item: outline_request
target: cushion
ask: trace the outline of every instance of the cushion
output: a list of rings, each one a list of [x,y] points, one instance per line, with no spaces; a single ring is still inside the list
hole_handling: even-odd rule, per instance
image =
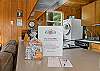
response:
[[[13,58],[11,53],[1,52],[0,53],[0,71],[5,71],[6,70],[10,71],[12,68],[13,62]],[[10,63],[11,66],[9,66]]]
[[[16,47],[16,46],[13,45],[9,45],[9,46],[5,48],[3,52],[13,53],[11,54],[16,55],[17,48]]]

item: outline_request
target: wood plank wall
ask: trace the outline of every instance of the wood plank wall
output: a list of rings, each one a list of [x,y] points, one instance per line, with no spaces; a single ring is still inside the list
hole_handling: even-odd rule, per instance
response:
[[[34,19],[35,24],[35,28],[37,31],[38,27],[38,23],[41,23],[41,26],[46,26],[46,12],[42,12],[44,13],[38,14],[41,16],[37,16],[35,20]]]
[[[27,4],[26,9],[27,7],[26,11],[27,9],[27,20],[28,20],[32,12],[33,11],[34,11],[36,5],[39,0],[27,0]]]
[[[29,1],[27,4],[25,0],[0,0],[0,43],[4,44],[10,40],[13,39],[18,40],[18,37],[22,35],[21,34],[22,30],[27,29],[27,23],[26,23],[28,19],[28,16],[29,18],[31,12],[35,7],[36,4],[38,0],[29,0]],[[68,16],[73,15],[75,15],[75,17],[80,19],[81,17],[81,9],[79,8],[72,7],[66,6],[62,6],[58,8],[57,11],[62,11],[64,14],[64,19],[68,18]],[[19,9],[23,10],[23,15],[24,13],[23,20],[23,27],[17,27],[16,24],[16,18],[17,20],[16,13],[17,9]],[[35,20],[35,21],[38,25],[38,21],[41,17],[42,23],[42,25],[46,25],[46,20],[45,13]],[[98,33],[100,28],[98,26],[97,28],[99,29],[96,29],[96,33],[97,31]],[[14,21],[13,26],[10,21]],[[95,28],[94,26],[93,28]],[[95,31],[94,32],[95,34]]]
[[[76,7],[72,6],[67,6],[63,5],[61,6],[55,10],[60,11],[64,13],[64,19],[68,19],[70,15],[71,16],[75,16],[75,18],[80,19],[81,19],[81,7],[80,6]]]
[[[17,5],[16,4],[13,6],[12,7],[13,3],[11,1],[13,0],[2,0],[0,3],[1,6],[0,11],[0,30],[1,36],[0,34],[1,38],[1,42],[0,43],[4,44],[5,43],[9,40],[13,39],[17,39],[15,37],[18,35],[16,34],[15,33],[16,33],[16,29],[15,24],[12,25],[10,21],[12,20],[13,21],[15,20],[13,18],[15,17],[14,13],[13,13],[16,8]],[[16,2],[17,0],[14,1]],[[14,36],[12,35],[14,34]],[[13,7],[14,7],[14,8],[13,9]]]
[[[28,4],[26,1],[27,0],[0,0],[0,43],[4,44],[10,40],[12,39],[17,40],[18,40],[18,37],[22,35],[21,34],[22,30],[26,29],[27,25],[27,23],[26,22],[29,16],[29,13],[32,13],[30,12],[34,9],[32,9],[35,5],[38,0],[29,0]],[[21,27],[17,27],[16,24],[16,18],[17,20],[16,14],[18,9],[23,10],[23,18],[22,16],[23,22],[23,26]],[[14,22],[13,25],[12,25],[10,21],[13,21]],[[31,10],[27,10],[27,8],[29,9]]]

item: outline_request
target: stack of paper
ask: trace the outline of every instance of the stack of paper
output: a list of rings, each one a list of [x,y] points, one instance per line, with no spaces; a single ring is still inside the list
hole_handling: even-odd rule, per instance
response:
[[[56,57],[48,57],[48,67],[73,67],[71,63],[68,59]]]
[[[57,57],[48,57],[48,67],[61,67],[61,65],[59,61],[59,58]]]

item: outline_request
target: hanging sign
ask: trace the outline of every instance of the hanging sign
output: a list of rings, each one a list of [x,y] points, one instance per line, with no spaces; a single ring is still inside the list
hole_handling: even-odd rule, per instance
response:
[[[63,54],[63,30],[62,26],[39,26],[38,29],[38,39],[40,39],[42,41],[43,45],[43,56],[62,56]]]

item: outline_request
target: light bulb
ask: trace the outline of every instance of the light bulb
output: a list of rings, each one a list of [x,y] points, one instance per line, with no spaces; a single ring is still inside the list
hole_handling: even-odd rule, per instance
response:
[[[13,21],[10,21],[11,25],[13,25]]]

